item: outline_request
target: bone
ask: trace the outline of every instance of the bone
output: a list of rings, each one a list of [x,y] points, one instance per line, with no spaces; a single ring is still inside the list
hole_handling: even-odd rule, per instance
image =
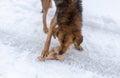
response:
[[[50,60],[64,60],[64,55],[59,55],[58,53],[59,49],[58,45],[56,48],[52,48],[47,57],[43,58],[45,57],[39,56],[38,59],[39,61]]]

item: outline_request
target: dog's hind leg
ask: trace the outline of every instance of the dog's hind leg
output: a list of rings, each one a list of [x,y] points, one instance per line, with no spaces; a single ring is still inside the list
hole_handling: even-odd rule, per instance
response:
[[[50,3],[49,8],[53,7],[52,6],[52,1],[50,0],[51,1],[47,0],[41,0],[42,10],[41,12],[43,13],[44,5],[46,6],[46,3],[44,2],[49,1]]]
[[[45,59],[47,56],[49,52],[49,48],[52,36],[53,30],[55,28],[56,24],[56,18],[57,20],[56,12],[51,22],[49,32],[48,32],[46,41],[44,45],[44,47],[42,53],[40,57],[37,58],[40,60],[45,60]]]
[[[52,8],[52,1],[50,0],[50,4],[49,8]]]
[[[43,9],[44,3],[46,1],[42,0],[41,0],[42,10],[41,12],[43,13]]]
[[[47,16],[46,18],[48,11],[48,10],[50,6],[51,0],[45,0],[43,4],[43,29],[46,34],[48,31],[47,22],[46,24],[46,20]]]
[[[74,34],[74,38],[73,42],[74,40],[74,45],[76,49],[82,51],[83,49],[81,45],[80,45],[83,41],[83,36],[79,33],[81,32],[75,32]]]

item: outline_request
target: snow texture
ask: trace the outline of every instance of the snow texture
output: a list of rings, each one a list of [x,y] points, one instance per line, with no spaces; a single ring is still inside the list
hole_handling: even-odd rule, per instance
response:
[[[120,1],[118,0],[83,0],[83,27],[82,32],[84,37],[84,41],[82,44],[84,51],[80,52],[76,50],[75,50],[73,46],[70,47],[65,56],[65,61],[48,60],[44,62],[41,62],[37,60],[37,58],[41,53],[46,36],[43,31],[42,17],[40,0],[0,0],[0,78],[120,78],[120,26],[120,22],[119,24],[120,18],[120,4],[119,6]],[[54,7],[49,10],[47,21],[49,26],[50,21],[53,16],[55,11],[55,7],[53,6]],[[58,41],[54,39],[52,39],[51,47],[57,46],[58,45]]]

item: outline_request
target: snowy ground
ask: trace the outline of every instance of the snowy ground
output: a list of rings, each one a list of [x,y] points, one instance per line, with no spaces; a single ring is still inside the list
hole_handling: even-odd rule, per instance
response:
[[[108,0],[84,0],[83,3],[84,10],[83,15],[84,22],[83,29],[84,41],[82,45],[83,45],[84,51],[82,52],[76,51],[73,46],[71,46],[66,55],[64,61],[48,60],[50,61],[41,62],[36,59],[40,54],[43,47],[43,46],[46,36],[43,32],[42,27],[42,14],[40,13],[41,9],[41,5],[39,0],[0,0],[0,78],[119,78],[120,76],[120,30],[120,22],[119,24],[120,18],[120,13],[119,8],[120,10],[119,0],[110,1]],[[49,12],[48,17],[48,24],[54,13],[55,9],[56,8],[51,8]],[[52,42],[51,46],[55,46],[58,44],[57,40],[52,39],[53,42]]]

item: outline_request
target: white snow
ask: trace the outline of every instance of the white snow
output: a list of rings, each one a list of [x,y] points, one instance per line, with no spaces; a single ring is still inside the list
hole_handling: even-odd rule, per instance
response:
[[[119,24],[120,18],[120,4],[119,6],[120,1],[118,0],[87,0],[83,0],[83,29],[84,41],[82,44],[84,51],[82,52],[76,51],[72,45],[65,56],[65,61],[48,60],[44,62],[41,62],[37,60],[37,58],[41,53],[46,36],[43,32],[42,28],[43,28],[42,20],[41,5],[40,0],[0,0],[0,78],[119,78],[120,76],[120,30],[120,22]],[[50,10],[48,14],[48,25],[55,11],[55,7],[53,6]],[[56,46],[58,45],[58,41],[53,39],[52,40],[51,47]]]

